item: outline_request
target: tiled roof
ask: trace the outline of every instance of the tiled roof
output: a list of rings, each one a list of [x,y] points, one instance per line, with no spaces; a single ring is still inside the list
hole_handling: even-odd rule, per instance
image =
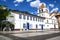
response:
[[[29,13],[25,11],[13,10],[11,11],[13,12],[20,13],[29,15],[41,18],[45,18],[46,17],[42,17]]]
[[[50,13],[50,17],[52,14],[57,14],[59,12],[53,11],[54,12]]]

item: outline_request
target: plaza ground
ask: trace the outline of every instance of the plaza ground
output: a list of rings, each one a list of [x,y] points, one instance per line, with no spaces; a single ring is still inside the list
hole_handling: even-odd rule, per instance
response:
[[[60,40],[60,31],[56,30],[58,31],[53,31],[55,30],[51,31],[53,30],[48,31],[44,30],[46,31],[39,30],[41,31],[35,30],[36,31],[32,30],[34,31],[2,31],[4,32],[0,31],[0,40]]]

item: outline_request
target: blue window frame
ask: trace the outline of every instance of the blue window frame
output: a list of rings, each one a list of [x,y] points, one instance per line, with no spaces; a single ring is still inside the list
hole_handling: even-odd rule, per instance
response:
[[[24,28],[26,28],[26,24],[24,22],[23,27]]]
[[[36,23],[36,29],[38,29],[38,25]]]
[[[27,20],[29,20],[29,16],[27,16]]]
[[[41,24],[38,25],[41,26]]]
[[[35,17],[33,17],[33,21],[35,21]]]
[[[43,22],[43,18],[41,21]]]
[[[22,19],[22,14],[19,14],[19,18]]]
[[[41,18],[40,21],[41,23]]]
[[[37,22],[37,17],[36,20]]]
[[[42,15],[43,17],[43,14]]]
[[[38,21],[39,23],[39,19],[38,17]]]
[[[40,19],[40,22],[43,22],[43,19]]]
[[[37,20],[38,22],[38,17]]]
[[[23,19],[26,19],[26,17],[27,16],[23,15]]]
[[[30,20],[32,20],[32,17],[30,15]]]

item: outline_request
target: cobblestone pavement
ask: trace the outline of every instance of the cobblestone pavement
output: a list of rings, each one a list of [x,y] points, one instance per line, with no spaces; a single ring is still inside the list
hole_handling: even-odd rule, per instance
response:
[[[26,32],[13,31],[14,32],[11,31],[9,32],[0,32],[0,40],[59,40],[60,38],[60,31],[26,31],[28,32],[24,31]]]

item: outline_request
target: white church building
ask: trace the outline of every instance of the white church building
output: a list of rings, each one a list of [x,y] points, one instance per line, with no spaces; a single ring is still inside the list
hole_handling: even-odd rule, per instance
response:
[[[8,21],[12,22],[15,26],[15,28],[13,29],[18,30],[22,30],[20,29],[26,30],[24,29],[32,30],[39,29],[40,31],[40,29],[44,30],[45,29],[58,28],[58,24],[57,20],[55,16],[56,12],[50,13],[49,12],[49,8],[47,8],[45,3],[41,3],[38,9],[38,11],[37,15],[34,15],[30,13],[22,11],[14,10],[11,11],[11,15],[10,15],[7,17]],[[14,17],[9,17],[12,15]]]

